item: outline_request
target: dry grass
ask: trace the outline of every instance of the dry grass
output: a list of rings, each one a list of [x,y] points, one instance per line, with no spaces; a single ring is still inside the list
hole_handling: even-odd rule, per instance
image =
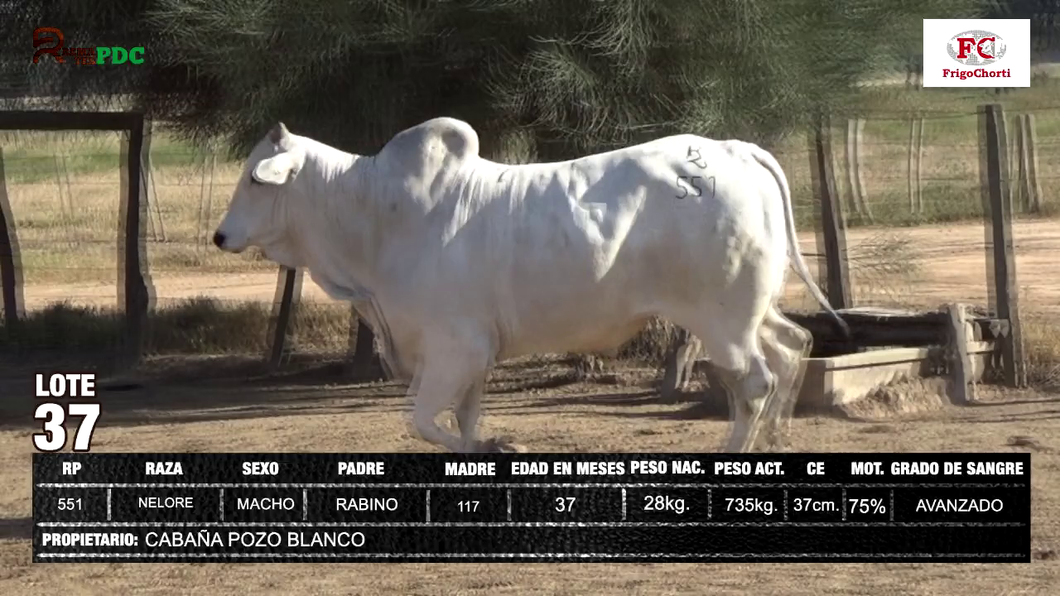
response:
[[[160,306],[152,310],[148,320],[146,351],[148,355],[263,355],[268,348],[274,322],[270,305],[251,301],[232,303],[203,297]],[[82,360],[104,367],[117,361],[125,326],[124,317],[117,309],[56,303],[44,309],[29,312],[16,331],[0,325],[0,351],[32,357],[50,354],[61,355],[64,360]],[[290,339],[287,348],[290,352],[342,354],[355,344],[356,325],[351,325],[351,310],[340,305],[305,303],[296,305],[289,334]]]
[[[1060,390],[1060,323],[1055,314],[1047,314],[1031,312],[1022,314],[1021,322],[1023,331],[1025,355],[1027,364],[1028,382],[1033,386],[1048,390]]]

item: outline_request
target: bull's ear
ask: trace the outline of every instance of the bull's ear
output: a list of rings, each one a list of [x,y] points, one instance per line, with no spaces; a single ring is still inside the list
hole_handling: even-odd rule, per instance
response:
[[[281,185],[295,176],[302,165],[294,152],[284,152],[270,158],[264,159],[257,164],[252,172],[253,179],[264,184]]]
[[[268,136],[271,143],[278,145],[285,141],[288,135],[288,131],[284,123],[278,122],[271,130]]]

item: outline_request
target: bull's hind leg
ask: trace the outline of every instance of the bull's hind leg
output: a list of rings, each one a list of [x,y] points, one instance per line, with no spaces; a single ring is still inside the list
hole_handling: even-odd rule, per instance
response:
[[[721,320],[706,321],[696,324],[690,324],[689,329],[701,340],[703,350],[710,359],[729,397],[730,412],[733,422],[732,432],[725,448],[725,452],[746,452],[752,449],[759,432],[768,401],[775,388],[774,376],[760,347],[758,335],[761,315],[755,316],[753,305],[749,312],[745,312],[745,316],[734,316]]]
[[[746,371],[741,374],[731,369],[722,369],[719,375],[729,392],[729,400],[733,422],[733,429],[724,451],[740,453],[752,451],[766,413],[769,400],[774,390],[775,383],[767,365],[765,357],[760,353],[750,356]]]
[[[777,379],[776,390],[767,407],[765,426],[765,436],[771,450],[783,450],[787,448],[785,437],[790,431],[790,425],[806,369],[807,359],[812,349],[812,335],[785,317],[774,304],[768,311],[762,327],[762,348]]]
[[[477,427],[481,409],[481,400],[485,387],[484,376],[470,385],[455,409],[456,424],[461,436],[464,451],[470,452],[478,450]]]

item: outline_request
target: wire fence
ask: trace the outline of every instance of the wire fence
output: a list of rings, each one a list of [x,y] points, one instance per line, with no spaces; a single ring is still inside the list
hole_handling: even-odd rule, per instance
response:
[[[984,226],[983,180],[980,175],[979,115],[963,113],[877,118],[833,119],[831,161],[836,193],[845,217],[850,281],[854,305],[914,310],[935,309],[942,303],[960,301],[983,305],[990,303],[986,266],[987,242]],[[1060,248],[1060,233],[1052,237],[1058,223],[1049,217],[1060,212],[1060,108],[1006,113],[1010,185],[1016,218],[1014,232],[1018,268],[1024,280],[1037,279],[1040,254],[1045,247]],[[810,177],[813,148],[793,143],[774,151],[789,177],[798,227],[805,237],[821,226],[819,200]],[[1060,294],[1034,283],[1022,288],[1035,308],[1051,309],[1060,304]],[[801,284],[789,284],[785,305],[795,310],[817,308]],[[821,255],[814,238],[803,237],[803,254]],[[1053,266],[1049,283],[1060,282],[1060,270]],[[807,258],[816,271],[819,259]]]
[[[64,134],[19,131],[3,141],[5,182],[19,248],[25,311],[45,314],[49,345],[119,341],[121,319],[105,315],[118,306],[120,171],[120,134],[75,132]],[[212,234],[224,213],[243,166],[222,153],[192,148],[157,134],[143,169],[146,173],[140,195],[146,204],[142,224],[146,237],[145,258],[152,289],[153,315],[147,344],[152,351],[265,352],[277,284],[277,266],[254,251],[235,256],[217,250],[211,243]],[[345,352],[352,343],[350,306],[330,300],[314,283],[303,284],[302,303],[294,320],[294,349],[302,345],[313,351]],[[105,323],[83,332],[84,321],[103,318]]]
[[[846,216],[848,258],[855,305],[891,307],[912,310],[933,309],[945,302],[988,303],[978,117],[967,113],[832,120],[832,165],[837,193]],[[272,307],[277,298],[277,266],[252,251],[236,257],[217,250],[209,242],[241,174],[242,164],[216,152],[189,147],[156,132],[141,194],[146,200],[147,267],[153,287],[155,319],[148,341],[153,350],[264,351]],[[80,308],[108,309],[117,306],[119,178],[119,135],[17,132],[3,138],[5,182],[19,247],[26,310],[38,312],[59,301],[72,306],[53,325],[64,342],[91,341],[63,328],[84,316]],[[1023,298],[1030,308],[1049,310],[1060,306],[1060,271],[1045,257],[1060,253],[1060,227],[1050,218],[1060,200],[1060,108],[1034,111],[1030,131],[1022,112],[1007,113],[1012,177],[1026,182],[1012,185],[1019,218],[1015,225],[1018,268],[1024,280]],[[344,353],[351,349],[354,325],[348,305],[332,301],[306,277],[293,324],[294,351]],[[815,155],[806,138],[793,137],[772,149],[789,177],[802,250],[815,270],[820,252],[815,236],[820,208],[810,172]],[[817,310],[802,284],[791,282],[782,303],[787,310]]]

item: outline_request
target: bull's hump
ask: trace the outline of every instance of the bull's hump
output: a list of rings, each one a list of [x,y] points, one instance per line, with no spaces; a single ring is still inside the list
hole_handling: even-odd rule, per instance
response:
[[[467,162],[480,159],[478,155],[479,143],[478,135],[470,125],[465,122],[451,118],[435,118],[396,134],[380,152],[376,160],[383,166],[379,174],[390,180],[403,180],[417,198],[431,203],[430,197],[437,194],[439,184],[451,185],[453,180],[462,176]]]
[[[431,119],[395,135],[383,150],[389,153],[397,153],[437,157],[450,156],[463,159],[479,156],[479,137],[471,125],[461,120],[445,117]]]

